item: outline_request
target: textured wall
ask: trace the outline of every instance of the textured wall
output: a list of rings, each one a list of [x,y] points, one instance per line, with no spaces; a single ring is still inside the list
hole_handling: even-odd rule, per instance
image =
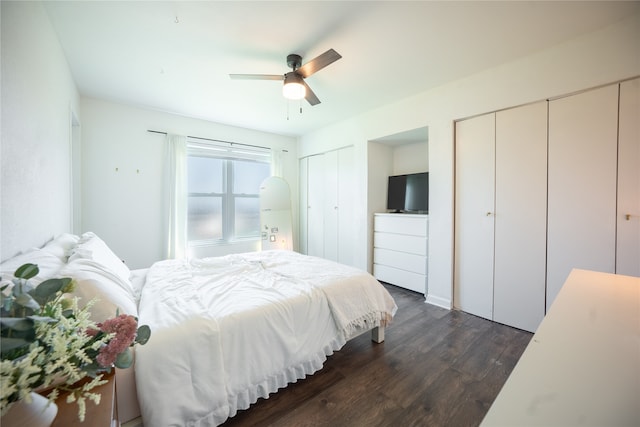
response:
[[[71,230],[71,150],[70,146],[71,114],[78,111],[79,97],[57,37],[42,6],[34,2],[11,2],[1,1],[1,35],[2,42],[1,87],[2,99],[1,103],[0,196],[0,261],[9,258],[19,252],[34,246],[40,246],[56,234]]]

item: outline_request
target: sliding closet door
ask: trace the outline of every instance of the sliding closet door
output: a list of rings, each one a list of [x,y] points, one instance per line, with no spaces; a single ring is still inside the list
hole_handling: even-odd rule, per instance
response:
[[[338,191],[339,185],[338,162],[338,151],[332,151],[324,153],[324,183],[323,181],[324,202],[324,258],[334,261],[338,261],[338,237],[337,233],[338,227]]]
[[[621,83],[620,88],[618,178],[617,244],[616,259],[616,273],[625,275],[640,276],[640,78]]]
[[[307,255],[322,257],[324,256],[324,197],[325,193],[324,170],[324,155],[315,155],[308,157],[307,178]]]
[[[495,115],[494,113],[456,122],[455,169],[455,255],[454,278],[454,304],[456,308],[492,320],[493,287],[494,197],[495,143]]]
[[[528,331],[535,331],[545,315],[546,248],[547,146],[547,101],[496,112],[496,169],[494,290],[493,320]]]
[[[338,242],[338,263],[355,266],[355,232],[356,228],[355,209],[355,187],[356,183],[355,174],[354,147],[346,147],[338,150],[338,184],[338,208],[337,212],[338,218],[337,238]]]
[[[618,110],[618,85],[613,85],[549,102],[548,240],[547,308],[548,310],[572,268],[579,268],[607,272],[615,272],[616,228],[616,189]]]
[[[308,230],[308,158],[302,158],[299,162],[299,238],[299,251],[304,254],[308,253],[308,237],[307,239]]]

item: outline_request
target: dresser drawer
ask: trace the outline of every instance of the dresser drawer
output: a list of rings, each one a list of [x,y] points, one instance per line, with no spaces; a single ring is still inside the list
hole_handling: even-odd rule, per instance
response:
[[[425,237],[421,237],[399,234],[380,232],[374,232],[374,248],[381,248],[419,255],[426,256],[427,254],[427,241]]]
[[[427,257],[425,256],[379,248],[374,248],[374,263],[377,264],[395,267],[395,268],[409,271],[423,275],[427,275]]]
[[[388,266],[382,265],[374,264],[374,275],[378,280],[411,290],[422,294],[426,294],[426,276]]]
[[[386,215],[376,215],[374,223],[374,231],[385,232],[417,236],[426,237],[428,232],[428,217],[425,215],[390,214]]]

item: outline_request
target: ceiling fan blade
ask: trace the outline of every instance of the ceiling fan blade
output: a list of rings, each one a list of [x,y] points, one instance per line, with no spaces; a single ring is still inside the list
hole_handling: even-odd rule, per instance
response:
[[[280,80],[280,81],[284,79],[284,75],[275,75],[255,74],[229,74],[231,79],[254,80]]]
[[[305,78],[306,78],[325,67],[336,61],[342,57],[342,56],[332,49],[330,49],[303,65],[298,69],[296,71]]]
[[[320,103],[320,101],[313,91],[310,88],[307,83],[303,80],[302,79],[302,84],[305,86],[306,92],[305,98],[309,103],[312,106],[316,105]]]

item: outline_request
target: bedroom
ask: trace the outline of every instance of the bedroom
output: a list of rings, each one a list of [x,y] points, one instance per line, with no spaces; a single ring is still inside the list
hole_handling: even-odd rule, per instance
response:
[[[231,126],[80,96],[59,42],[45,10],[36,3],[17,7],[2,1],[2,214],[0,259],[6,259],[26,247],[39,246],[56,234],[69,231],[95,230],[133,267],[144,267],[161,257],[162,229],[156,214],[161,199],[157,186],[161,154],[157,137],[146,133],[147,129],[170,130],[186,134],[236,140],[260,139],[273,147],[288,149],[289,156],[285,172],[296,195],[298,158],[352,144],[356,151],[357,187],[359,194],[368,194],[381,183],[369,174],[371,158],[369,142],[411,129],[428,127],[429,143],[428,169],[432,177],[430,221],[429,298],[440,305],[451,306],[453,295],[453,121],[461,118],[574,92],[640,75],[638,48],[640,26],[637,2],[630,3],[631,10],[625,18],[528,55],[420,92],[400,100],[294,137]],[[359,202],[353,265],[368,270],[371,263],[372,228],[370,214],[381,209],[380,202],[372,199]],[[71,125],[73,113],[82,130],[82,193],[73,192],[68,171],[79,164],[71,157],[70,142],[76,129]],[[115,187],[105,185],[112,179],[119,179]],[[306,108],[303,115],[312,116],[313,108]],[[121,176],[114,173],[116,167],[122,171]]]

